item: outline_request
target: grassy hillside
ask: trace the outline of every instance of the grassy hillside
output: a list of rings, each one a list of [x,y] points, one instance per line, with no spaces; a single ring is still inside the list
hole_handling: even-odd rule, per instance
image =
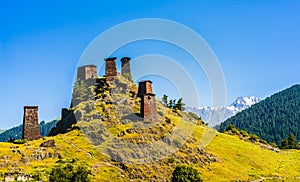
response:
[[[149,164],[141,164],[137,165],[131,164],[124,164],[123,166],[97,151],[93,145],[89,144],[86,138],[80,130],[74,130],[68,133],[28,142],[24,144],[0,143],[0,163],[2,167],[0,169],[0,174],[11,172],[17,172],[31,174],[35,176],[40,175],[45,182],[47,179],[52,167],[59,158],[65,159],[70,158],[76,158],[87,163],[91,167],[93,175],[91,176],[93,181],[127,181],[130,179],[134,179],[138,181],[163,178],[169,181],[174,167],[182,163],[185,163],[195,167],[199,170],[204,181],[234,181],[238,180],[247,181],[252,181],[264,178],[276,179],[292,181],[300,181],[300,150],[285,150],[278,153],[265,149],[261,148],[259,144],[255,144],[241,140],[238,137],[220,133],[218,133],[209,146],[202,151],[197,149],[198,143],[204,130],[208,128],[204,126],[197,126],[194,131],[192,136],[196,141],[187,144],[170,156]],[[49,139],[54,139],[56,144],[54,148],[44,148],[38,147],[42,142]],[[199,161],[193,162],[193,155],[199,155]],[[45,157],[42,159],[37,156],[48,156],[50,152],[52,157]],[[142,178],[139,174],[145,174]]]
[[[294,85],[292,87],[277,93],[273,95],[245,110],[239,113],[235,116],[229,119],[222,123],[220,127],[220,131],[224,131],[225,128],[231,124],[235,125],[238,128],[246,131],[252,134],[256,134],[261,138],[270,142],[274,142],[278,145],[291,134],[296,135],[297,141],[300,140],[300,85]]]
[[[193,167],[199,171],[201,178],[205,181],[252,181],[264,179],[275,179],[295,181],[300,179],[300,151],[292,150],[286,150],[278,152],[270,150],[270,146],[254,141],[248,141],[242,140],[237,136],[219,133],[205,125],[195,114],[183,112],[177,109],[170,109],[165,107],[158,100],[156,104],[158,112],[157,120],[152,122],[146,122],[135,114],[139,112],[140,98],[136,97],[137,93],[136,85],[122,77],[118,78],[106,88],[98,88],[88,87],[89,93],[84,89],[77,87],[73,96],[77,94],[78,104],[69,109],[77,118],[77,123],[72,125],[67,133],[49,137],[45,137],[34,141],[29,141],[23,144],[0,143],[0,181],[7,174],[18,176],[22,174],[31,174],[35,180],[48,181],[50,173],[59,160],[77,159],[85,163],[91,171],[90,177],[92,181],[169,181],[176,166],[183,164]],[[42,143],[49,140],[54,140],[56,146],[46,147],[39,147]],[[216,135],[206,148],[200,147],[209,143],[208,137]],[[60,125],[70,122],[66,119],[61,121]]]

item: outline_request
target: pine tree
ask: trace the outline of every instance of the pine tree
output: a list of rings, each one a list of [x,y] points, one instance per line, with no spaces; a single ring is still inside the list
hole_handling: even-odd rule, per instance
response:
[[[181,101],[184,99],[180,98],[177,102],[175,106],[175,108],[181,111],[184,111],[185,110],[184,106],[185,104]]]
[[[164,94],[162,99],[162,103],[166,106],[168,106],[168,96]]]

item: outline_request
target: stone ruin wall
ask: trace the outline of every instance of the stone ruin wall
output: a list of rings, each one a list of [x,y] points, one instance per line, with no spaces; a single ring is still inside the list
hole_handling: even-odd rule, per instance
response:
[[[131,76],[130,62],[130,58],[128,57],[123,57],[121,60],[122,65],[121,66],[121,75],[125,75],[127,74]]]
[[[105,74],[108,81],[112,81],[115,76],[117,76],[116,63],[116,57],[112,57],[114,58],[106,58],[105,60],[106,64],[105,67],[106,65],[105,70]]]
[[[77,79],[84,80],[94,79],[98,77],[97,71],[97,67],[94,65],[88,65],[80,67],[79,66],[77,73]]]
[[[33,140],[41,138],[38,121],[38,106],[25,106],[24,109],[23,126],[23,137],[21,138],[28,140]]]
[[[155,121],[157,118],[157,112],[156,103],[155,94],[147,94],[143,96],[141,103],[141,113],[145,121]]]
[[[147,81],[143,81],[139,82],[138,95],[141,99],[140,113],[142,117],[143,117],[145,121],[155,121],[157,118],[157,112],[156,103],[155,94],[152,93],[152,82],[149,80],[145,80]]]

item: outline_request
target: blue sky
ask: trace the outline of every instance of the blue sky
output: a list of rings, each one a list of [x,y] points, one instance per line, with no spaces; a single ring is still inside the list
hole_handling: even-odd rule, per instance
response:
[[[0,115],[0,129],[6,129],[22,123],[23,105],[39,105],[39,121],[52,119],[60,115],[60,109],[70,105],[73,79],[80,56],[91,41],[104,31],[113,26],[126,21],[142,18],[160,18],[172,20],[188,26],[202,36],[213,50],[222,67],[226,83],[228,105],[238,96],[248,96],[252,95],[263,98],[299,82],[300,54],[299,48],[300,44],[300,1],[282,1],[268,0],[262,1],[257,0],[245,1],[232,0],[222,1],[181,1],[172,0],[148,1],[83,1],[79,2],[69,1],[22,1],[0,1],[0,18],[1,22],[0,37]],[[127,56],[134,58],[146,54],[162,54],[172,57],[185,66],[197,82],[197,87],[200,97],[200,105],[211,105],[210,88],[204,73],[200,68],[194,68],[188,63],[189,57],[172,46],[157,42],[149,41],[130,45],[119,50],[113,55],[118,57]],[[175,88],[163,78],[154,78],[154,91],[159,94],[166,92],[172,97],[176,97],[176,91],[168,88]],[[167,89],[163,89],[164,84]]]

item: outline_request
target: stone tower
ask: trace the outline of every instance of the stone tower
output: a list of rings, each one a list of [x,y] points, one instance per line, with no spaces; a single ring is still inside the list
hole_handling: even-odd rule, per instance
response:
[[[22,138],[25,139],[29,140],[33,140],[41,138],[38,121],[38,106],[24,106],[23,126],[23,133]]]
[[[122,58],[121,59],[121,64],[122,62],[121,69],[121,75],[123,75],[123,76],[127,74],[127,75],[131,77],[130,63],[130,59],[132,59],[128,57],[124,57]]]
[[[152,82],[149,80],[145,80],[147,81],[143,81],[139,82],[138,95],[141,99],[141,103],[140,112],[141,116],[143,117],[145,121],[155,121],[157,118],[157,110],[156,105],[155,94],[152,93]]]
[[[109,81],[113,80],[114,77],[117,76],[116,63],[116,57],[111,57],[113,58],[106,58],[105,61],[106,62],[105,73],[107,80]]]
[[[79,67],[77,71],[77,79],[84,80],[94,79],[97,78],[97,66],[93,65],[84,65],[86,66]]]
[[[152,82],[149,80],[143,80],[145,81],[141,81],[139,82],[138,91],[138,97],[141,97],[142,99],[143,95],[150,93],[152,94]]]

